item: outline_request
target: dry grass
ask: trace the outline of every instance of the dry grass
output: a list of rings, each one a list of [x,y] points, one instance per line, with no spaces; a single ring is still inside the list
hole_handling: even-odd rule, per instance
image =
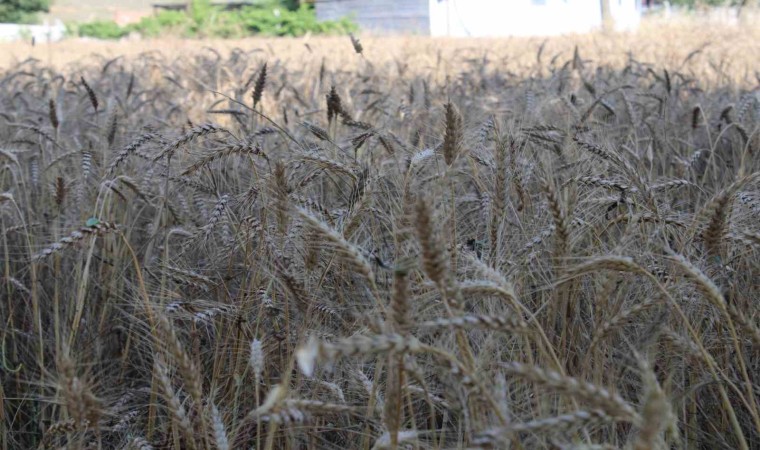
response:
[[[565,62],[577,45],[583,50],[583,57],[621,69],[627,64],[629,51],[634,52],[638,60],[675,69],[692,68],[704,84],[714,76],[757,84],[754,74],[758,69],[754,56],[760,51],[760,26],[733,27],[712,23],[687,22],[676,25],[665,25],[658,20],[644,23],[639,32],[608,35],[598,33],[547,38],[483,38],[471,39],[411,37],[361,37],[362,46],[371,50],[370,61],[376,69],[404,75],[421,73],[442,78],[459,72],[462,61],[486,57],[493,65],[519,75],[545,75],[552,58],[559,54]],[[10,68],[31,57],[58,69],[104,63],[112,58],[123,57],[130,59],[147,52],[160,51],[170,59],[209,48],[225,56],[238,49],[254,53],[257,60],[264,62],[277,58],[280,65],[302,71],[304,62],[319,64],[323,56],[332,70],[339,68],[348,70],[364,62],[355,53],[350,41],[340,37],[307,37],[300,38],[264,38],[233,40],[195,40],[172,39],[110,42],[85,39],[72,39],[52,44],[0,43],[0,67]],[[145,72],[142,76],[161,76],[160,67]],[[692,64],[683,64],[688,56]],[[396,61],[404,63],[397,67]]]
[[[179,52],[167,60],[145,42],[127,46],[84,43],[70,55],[71,42],[33,49],[13,46],[0,75],[0,228],[3,256],[0,313],[0,448],[180,448],[385,448],[760,448],[760,322],[757,314],[760,193],[760,101],[754,56],[760,53],[758,30],[673,28],[660,35],[600,35],[547,40],[495,40],[361,39],[361,55],[350,38],[212,43],[213,51],[189,42],[161,44]],[[71,65],[70,58],[92,52],[102,54]]]

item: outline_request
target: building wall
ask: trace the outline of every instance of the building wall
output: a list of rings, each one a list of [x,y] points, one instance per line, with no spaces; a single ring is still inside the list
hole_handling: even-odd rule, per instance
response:
[[[611,12],[615,22],[615,26],[618,31],[625,31],[634,30],[640,24],[642,9],[643,8],[640,0],[610,0]]]
[[[588,32],[601,27],[601,0],[429,0],[431,23],[431,35],[439,36],[545,36]],[[611,12],[617,26],[629,28],[637,24],[640,13],[636,0],[610,0]]]
[[[14,41],[32,39],[37,43],[42,43],[59,41],[64,37],[66,29],[63,23],[59,21],[53,24],[48,23],[41,25],[28,25],[6,24],[0,24],[0,41]]]
[[[314,2],[318,19],[323,20],[335,20],[347,15],[352,15],[363,31],[374,33],[400,33],[425,35],[430,34],[430,17],[428,7],[429,0],[318,0]]]

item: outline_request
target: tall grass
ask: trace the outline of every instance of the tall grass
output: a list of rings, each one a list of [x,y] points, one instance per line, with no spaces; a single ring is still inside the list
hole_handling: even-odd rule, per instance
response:
[[[448,53],[420,69],[411,56],[380,59],[378,41],[351,38],[328,50],[355,62],[340,67],[316,55],[293,64],[274,53],[197,51],[169,63],[157,53],[58,70],[31,59],[0,73],[0,232],[2,236],[0,359],[0,448],[194,448],[198,449],[277,448],[760,448],[760,321],[758,317],[760,228],[760,100],[751,73],[725,74],[729,62],[691,54],[676,65],[643,62],[634,47],[621,67],[586,55],[583,46],[570,53],[541,46],[530,64],[512,73],[508,61]]]

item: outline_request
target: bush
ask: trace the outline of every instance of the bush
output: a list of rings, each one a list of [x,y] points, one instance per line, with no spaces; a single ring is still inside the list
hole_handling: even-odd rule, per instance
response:
[[[113,21],[96,21],[79,25],[76,31],[80,37],[91,37],[101,39],[118,39],[128,34],[129,30],[125,27],[121,27]]]
[[[146,37],[155,37],[163,34],[167,34],[177,30],[182,31],[189,25],[189,18],[185,13],[178,11],[162,11],[155,15],[143,18],[140,22],[126,27],[131,31],[135,31]]]
[[[210,15],[214,13],[215,9],[211,5],[210,0],[192,0],[190,9],[190,13],[195,24],[200,25],[207,21]]]
[[[187,37],[206,37],[233,38],[254,35],[281,36],[300,36],[308,33],[323,34],[338,34],[357,31],[358,27],[353,21],[347,18],[336,21],[318,21],[312,7],[305,5],[290,9],[275,1],[269,1],[235,11],[226,11],[211,7],[207,1],[195,0],[188,13],[176,11],[162,11],[156,15],[144,18],[138,23],[122,27],[113,22],[101,21],[80,25],[74,34],[104,39],[118,39],[135,30],[146,37],[154,37],[162,35],[177,35]]]
[[[294,11],[276,8],[245,8],[240,15],[241,22],[247,30],[254,34],[259,34],[279,36],[299,36],[310,32],[315,33],[341,33],[352,32],[357,29],[357,25],[347,18],[339,21],[328,21],[322,22],[318,21],[312,8],[303,5]]]
[[[50,0],[2,0],[0,3],[0,23],[28,23],[33,21],[37,12],[44,12],[48,11]]]

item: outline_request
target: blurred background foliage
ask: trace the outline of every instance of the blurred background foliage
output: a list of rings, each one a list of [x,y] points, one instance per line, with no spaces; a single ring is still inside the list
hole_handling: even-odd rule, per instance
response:
[[[50,4],[50,0],[2,0],[0,3],[0,23],[30,23],[35,21],[36,17],[36,13],[48,11]]]
[[[198,38],[239,38],[254,35],[277,36],[301,36],[309,33],[320,34],[340,34],[357,31],[358,27],[349,17],[336,21],[318,21],[313,6],[293,0],[266,0],[254,2],[239,9],[228,10],[212,5],[209,0],[192,0],[187,11],[162,10],[153,15],[142,18],[139,22],[123,26],[109,20],[102,20],[79,24],[69,24],[69,31],[71,35],[104,39],[119,39],[135,32],[144,37],[174,36]]]

